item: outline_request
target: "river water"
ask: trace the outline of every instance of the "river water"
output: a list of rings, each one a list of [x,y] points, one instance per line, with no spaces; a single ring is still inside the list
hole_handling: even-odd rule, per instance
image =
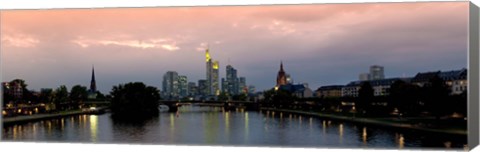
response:
[[[395,149],[408,148],[464,148],[467,140],[465,136],[452,136],[440,134],[430,134],[419,132],[398,130],[345,122],[333,121],[309,116],[268,111],[245,111],[241,110],[231,111],[223,111],[222,108],[210,107],[186,106],[180,108],[178,113],[162,112],[159,117],[136,124],[117,122],[111,119],[109,113],[98,115],[84,115],[72,116],[59,119],[47,120],[7,126],[3,126],[2,140],[15,141],[60,142],[107,143],[182,145],[210,145],[243,146],[296,147],[321,147],[374,148],[391,148]]]

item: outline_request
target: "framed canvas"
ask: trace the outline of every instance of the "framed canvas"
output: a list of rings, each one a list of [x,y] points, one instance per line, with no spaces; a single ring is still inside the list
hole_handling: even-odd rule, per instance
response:
[[[8,9],[0,11],[2,124],[1,141],[6,142],[92,144],[191,146],[210,146],[280,148],[312,148],[412,150],[470,150],[478,145],[479,135],[479,59],[478,41],[479,11],[476,5],[467,1],[448,1],[444,2],[407,2],[283,4],[198,6],[25,9]]]

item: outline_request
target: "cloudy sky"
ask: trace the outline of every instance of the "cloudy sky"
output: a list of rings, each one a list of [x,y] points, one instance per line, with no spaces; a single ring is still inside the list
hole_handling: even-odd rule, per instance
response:
[[[370,65],[384,65],[386,77],[414,76],[418,72],[461,69],[467,67],[468,2],[421,2],[417,3],[384,3],[350,4],[248,6],[210,7],[169,7],[147,8],[27,10],[10,10],[1,12],[1,53],[2,81],[10,81],[16,78],[25,79],[29,89],[52,88],[65,84],[69,89],[76,84],[89,86],[92,65],[94,64],[98,90],[107,94],[115,84],[137,81],[161,88],[163,73],[171,70],[187,76],[190,81],[196,82],[200,79],[205,79],[205,60],[204,51],[208,44],[213,60],[219,60],[221,67],[220,77],[225,77],[225,65],[230,64],[238,70],[238,75],[247,77],[247,84],[256,86],[258,90],[268,89],[275,85],[280,62],[283,61],[285,70],[299,83],[309,83],[311,89],[315,89],[323,85],[344,84],[358,79],[358,74],[367,72]]]

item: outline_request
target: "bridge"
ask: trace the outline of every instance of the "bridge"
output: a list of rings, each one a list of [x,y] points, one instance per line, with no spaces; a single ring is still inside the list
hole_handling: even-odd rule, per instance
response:
[[[203,100],[195,100],[181,101],[161,100],[163,101],[159,101],[160,105],[164,105],[168,106],[169,110],[169,112],[174,112],[178,111],[178,107],[180,107],[184,105],[189,105],[193,104],[201,106],[211,106],[222,107],[226,110],[233,110],[236,108],[244,108],[247,110],[255,110],[259,109],[259,105],[257,102],[243,101],[223,101]]]

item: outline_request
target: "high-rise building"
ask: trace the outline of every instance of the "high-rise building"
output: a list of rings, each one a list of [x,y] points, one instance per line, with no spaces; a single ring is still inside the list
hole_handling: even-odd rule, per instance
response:
[[[362,81],[366,81],[370,80],[370,74],[368,73],[363,73],[359,74],[359,80]]]
[[[221,86],[221,92],[229,93],[228,92],[228,86],[226,81],[225,78],[221,78],[221,84],[222,88]]]
[[[162,85],[163,93],[166,99],[175,99],[179,97],[179,77],[177,72],[173,71],[169,71],[165,73],[163,77],[163,81]]]
[[[370,79],[368,80],[380,80],[385,78],[384,73],[384,67],[376,65],[372,65],[370,68]]]
[[[198,80],[198,89],[199,95],[204,96],[206,96],[208,92],[207,80]]]
[[[179,95],[181,98],[189,96],[188,95],[188,86],[187,82],[188,82],[187,76],[178,76],[178,82],[179,88],[178,86],[179,92],[178,90],[179,94]]]
[[[209,53],[209,49],[206,49],[206,72],[207,90],[207,95],[217,95],[220,93],[219,82],[219,62],[217,61],[213,61]]]
[[[188,85],[188,95],[191,96],[196,96],[198,93],[198,88],[195,83],[196,82],[189,82]]]
[[[282,85],[286,85],[287,83],[287,79],[286,74],[283,68],[283,62],[281,62],[280,67],[280,69],[277,76],[277,82],[276,86],[278,87]]]
[[[251,85],[249,85],[248,88],[248,93],[255,93],[255,86]]]
[[[247,93],[248,89],[246,85],[246,78],[244,77],[240,77],[239,80],[239,92],[242,93]]]
[[[226,83],[225,81],[226,88],[226,92],[231,95],[235,95],[238,94],[239,90],[239,82],[237,76],[237,70],[230,65],[227,65],[226,70]]]
[[[212,88],[211,89],[211,95],[218,95],[220,94],[220,90],[219,75],[219,61],[215,61],[213,65],[212,75],[212,79],[213,81],[211,83]]]

